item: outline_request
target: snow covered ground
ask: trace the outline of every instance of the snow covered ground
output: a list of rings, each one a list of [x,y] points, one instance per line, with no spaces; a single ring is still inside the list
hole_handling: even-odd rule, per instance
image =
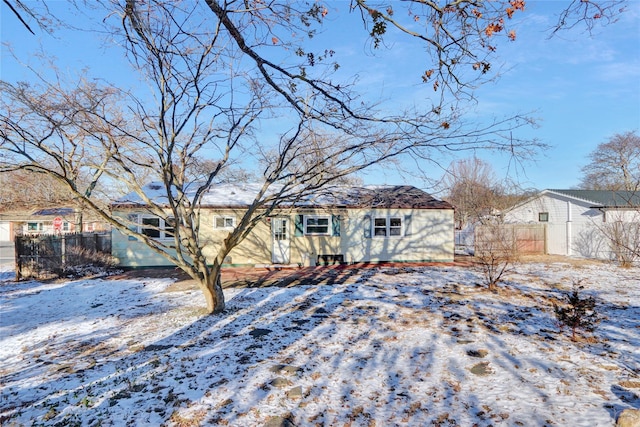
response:
[[[600,264],[578,267],[560,263],[519,264],[496,294],[480,287],[481,277],[474,269],[458,267],[382,268],[363,270],[342,284],[280,288],[242,288],[226,290],[227,312],[217,316],[203,316],[203,299],[197,290],[172,291],[170,279],[93,279],[51,284],[11,282],[11,273],[0,273],[0,422],[3,426],[26,425],[77,426],[196,426],[200,425],[267,426],[287,425],[308,426],[611,426],[622,409],[640,406],[640,269],[626,269]],[[559,332],[552,305],[580,279],[586,295],[593,295],[604,318],[595,331],[572,343],[568,331]]]

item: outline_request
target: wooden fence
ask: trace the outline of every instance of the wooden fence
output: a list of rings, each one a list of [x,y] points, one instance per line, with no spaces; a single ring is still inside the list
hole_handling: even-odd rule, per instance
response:
[[[519,255],[539,255],[546,254],[546,228],[544,224],[500,224],[496,225],[485,225],[477,226],[475,230],[475,236],[474,249],[476,253],[479,252],[510,250]]]
[[[24,235],[15,237],[16,280],[28,278],[43,279],[60,277],[72,268],[90,264],[98,264],[103,265],[111,255],[111,233],[106,231],[101,233],[82,233],[51,235]]]

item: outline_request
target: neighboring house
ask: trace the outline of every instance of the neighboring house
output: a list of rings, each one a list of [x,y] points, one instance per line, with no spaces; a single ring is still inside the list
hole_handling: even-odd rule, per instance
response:
[[[54,208],[22,210],[0,211],[0,264],[14,263],[15,259],[15,249],[14,236],[19,235],[60,234],[82,232],[94,232],[109,231],[111,226],[89,214],[84,213],[83,218],[82,230],[77,230],[74,209],[66,207],[56,207]]]
[[[504,220],[508,223],[541,223],[546,225],[546,253],[551,254],[607,259],[615,258],[612,248],[609,230],[612,224],[621,223],[640,223],[640,194],[622,191],[580,190],[566,190],[548,189],[504,212]]]
[[[83,218],[82,230],[77,230],[74,208],[60,207],[58,208],[34,209],[29,210],[9,211],[0,212],[0,241],[13,241],[16,234],[47,234],[84,232],[103,231],[109,230],[109,227],[103,222],[91,216],[84,215]]]
[[[376,187],[349,187],[336,190],[329,196],[322,196],[281,208],[259,223],[246,239],[233,249],[226,260],[225,265],[250,266],[269,264],[296,265],[311,265],[329,263],[454,261],[454,209],[449,203],[436,199],[423,191],[411,186],[380,186]],[[253,199],[258,187],[250,185],[227,185],[214,186],[204,198],[200,212],[200,240],[204,243],[206,256],[213,259],[220,243],[236,225]],[[172,224],[165,224],[163,220],[145,212],[144,205],[134,198],[127,197],[111,205],[114,215],[125,216],[136,224],[137,230],[157,239],[171,239]],[[138,241],[114,230],[112,243],[113,253],[122,266],[135,267],[169,265],[168,261]],[[151,192],[159,188],[152,185],[147,189]]]

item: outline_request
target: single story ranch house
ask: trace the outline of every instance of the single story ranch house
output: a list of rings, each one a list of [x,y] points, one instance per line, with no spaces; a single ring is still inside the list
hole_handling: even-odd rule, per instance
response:
[[[448,203],[437,199],[417,188],[404,186],[342,187],[331,194],[297,202],[289,206],[284,206],[259,223],[244,241],[232,250],[224,263],[228,266],[285,265],[313,265],[333,263],[404,262],[452,262],[454,257],[454,207]],[[257,192],[258,186],[249,184],[223,184],[212,187],[204,198],[199,211],[201,240],[205,245],[206,256],[212,259],[224,237],[236,226]],[[114,230],[112,241],[112,252],[121,265],[127,267],[170,266],[168,261],[138,241]],[[132,198],[125,198],[112,204],[113,214],[127,218],[134,223],[138,231],[158,239],[171,238],[162,219],[149,214],[141,202],[132,203]]]

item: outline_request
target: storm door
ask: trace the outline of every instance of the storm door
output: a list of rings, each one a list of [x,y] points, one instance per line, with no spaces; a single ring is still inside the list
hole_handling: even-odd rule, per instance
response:
[[[272,262],[275,264],[289,264],[290,260],[290,246],[288,226],[288,218],[284,217],[275,217],[271,219],[272,245]]]

